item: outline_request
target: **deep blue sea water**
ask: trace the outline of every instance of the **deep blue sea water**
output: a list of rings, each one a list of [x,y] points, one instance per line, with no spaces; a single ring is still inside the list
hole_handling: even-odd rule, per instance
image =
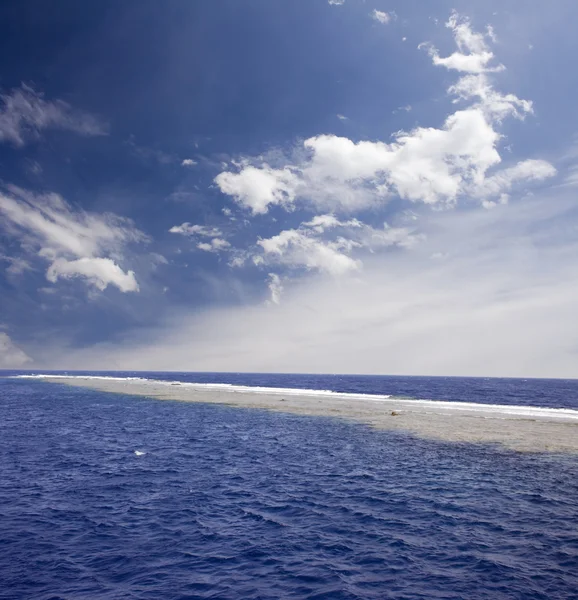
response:
[[[569,455],[521,454],[485,445],[443,443],[327,418],[305,417],[221,406],[152,400],[67,387],[36,380],[0,379],[0,599],[243,599],[296,598],[325,599],[414,598],[561,599],[578,598],[578,457]],[[563,381],[220,374],[152,374],[146,377],[400,395],[422,398],[578,408],[578,381]]]

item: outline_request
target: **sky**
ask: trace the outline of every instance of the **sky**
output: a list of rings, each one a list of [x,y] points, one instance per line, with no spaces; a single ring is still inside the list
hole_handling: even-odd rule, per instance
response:
[[[578,4],[570,0],[519,1],[253,0],[102,0],[98,2],[5,0],[0,11],[0,368],[284,372],[578,378],[578,73],[576,69]]]

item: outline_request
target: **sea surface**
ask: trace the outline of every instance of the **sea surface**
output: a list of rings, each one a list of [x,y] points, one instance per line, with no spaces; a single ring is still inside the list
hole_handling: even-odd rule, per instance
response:
[[[40,379],[0,378],[0,596],[1,600],[146,599],[218,599],[245,600],[287,598],[330,599],[578,599],[578,459],[577,455],[523,454],[484,445],[436,442],[393,431],[380,431],[336,419],[308,417],[214,405],[152,400],[48,383]],[[569,408],[578,408],[578,381],[542,380],[168,373],[101,373],[97,374],[195,382],[401,396],[411,398]]]

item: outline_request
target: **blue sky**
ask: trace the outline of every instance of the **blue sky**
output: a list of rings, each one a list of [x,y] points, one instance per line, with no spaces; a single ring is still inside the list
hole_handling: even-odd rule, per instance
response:
[[[577,253],[578,119],[575,104],[578,80],[573,63],[578,43],[572,31],[578,12],[574,2],[431,2],[246,0],[57,2],[49,9],[40,1],[24,0],[0,5],[0,367],[389,373],[435,375],[578,376]]]

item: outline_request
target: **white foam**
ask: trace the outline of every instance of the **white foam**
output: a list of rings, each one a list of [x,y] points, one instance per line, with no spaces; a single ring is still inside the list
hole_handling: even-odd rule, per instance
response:
[[[158,381],[153,379],[141,377],[121,376],[123,377],[104,375],[82,375],[78,374],[74,375],[53,373],[31,373],[29,374],[22,374],[9,376],[8,378],[15,379],[21,378],[28,379],[43,379],[47,378],[68,379],[106,380],[123,381],[130,381],[134,380],[147,381]]]
[[[123,377],[92,375],[68,375],[46,374],[13,375],[13,378],[50,379],[102,380],[117,381],[135,381],[157,385],[180,386],[203,390],[211,390],[241,393],[256,393],[300,396],[325,396],[380,400],[390,399],[391,395],[374,395],[336,392],[331,390],[288,388],[237,385],[225,383],[208,383],[186,382],[175,380],[160,380],[138,377]]]
[[[430,408],[434,411],[442,410],[475,413],[479,416],[485,415],[494,417],[498,415],[528,419],[545,418],[578,421],[578,410],[563,408],[554,408],[519,405],[484,404],[480,403],[452,401],[414,399],[394,397],[387,395],[348,393],[325,390],[234,385],[226,383],[207,383],[185,382],[174,380],[160,380],[137,377],[123,377],[92,375],[31,374],[12,376],[16,378],[46,379],[106,380],[115,381],[138,382],[143,385],[166,386],[178,386],[201,391],[221,391],[229,393],[278,395],[283,396],[328,397],[332,399],[339,399],[390,403],[402,408],[419,407],[426,410]]]

